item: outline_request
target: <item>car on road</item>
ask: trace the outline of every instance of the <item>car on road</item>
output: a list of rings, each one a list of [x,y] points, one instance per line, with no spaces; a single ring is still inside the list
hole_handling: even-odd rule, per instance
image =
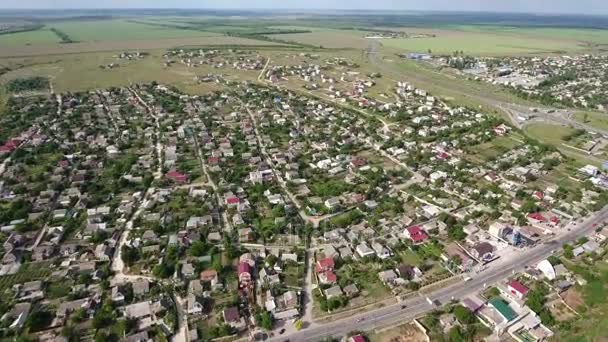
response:
[[[286,330],[284,329],[286,328],[284,328],[280,330],[279,333],[280,334],[284,334]]]
[[[407,308],[407,305],[401,305],[401,309],[403,310],[403,309]]]

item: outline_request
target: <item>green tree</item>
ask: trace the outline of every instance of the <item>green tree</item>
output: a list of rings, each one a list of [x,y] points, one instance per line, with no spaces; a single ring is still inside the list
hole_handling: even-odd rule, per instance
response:
[[[453,309],[453,313],[457,320],[462,324],[471,324],[475,322],[476,320],[474,314],[467,308],[461,305],[456,305]]]
[[[267,311],[262,311],[264,312],[260,313],[256,316],[256,320],[258,324],[258,326],[266,330],[271,330],[273,325],[273,318],[271,314]]]

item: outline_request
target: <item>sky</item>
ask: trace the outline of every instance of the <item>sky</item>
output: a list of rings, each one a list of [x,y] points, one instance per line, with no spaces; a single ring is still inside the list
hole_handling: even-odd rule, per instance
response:
[[[66,8],[79,9],[108,8],[192,8],[227,9],[369,9],[385,10],[461,11],[514,12],[543,13],[587,14],[608,15],[608,0],[99,0],[95,1],[87,0],[0,0],[0,9],[59,9]]]

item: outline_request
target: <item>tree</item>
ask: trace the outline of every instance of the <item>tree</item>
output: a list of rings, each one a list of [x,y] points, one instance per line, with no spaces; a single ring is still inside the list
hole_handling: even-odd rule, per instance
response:
[[[460,323],[465,324],[471,324],[475,322],[476,320],[474,314],[467,308],[461,305],[456,305],[453,309],[453,313],[456,318]]]
[[[28,318],[26,322],[27,327],[32,331],[38,331],[43,329],[49,325],[53,319],[53,315],[49,312],[45,310],[40,310],[32,313]]]
[[[132,266],[135,263],[140,259],[140,254],[138,249],[133,247],[131,247],[124,245],[126,246],[122,246],[121,251],[121,258],[124,263],[128,266]]]
[[[93,320],[92,324],[95,329],[99,329],[107,327],[115,323],[116,319],[116,314],[114,309],[110,303],[107,302],[103,304],[102,308],[96,311]]]
[[[294,324],[295,329],[299,331],[300,330],[303,328],[303,322],[300,318],[300,320],[297,320]]]
[[[273,325],[273,318],[271,314],[267,311],[263,311],[263,312],[256,315],[256,320],[258,324],[258,326],[266,330],[271,330]]]
[[[448,337],[450,342],[465,342],[466,340],[464,335],[461,330],[459,326],[455,326],[450,329],[448,333]]]

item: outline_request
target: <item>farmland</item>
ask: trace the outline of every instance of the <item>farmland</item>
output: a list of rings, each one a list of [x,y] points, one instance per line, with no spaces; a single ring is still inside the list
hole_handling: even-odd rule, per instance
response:
[[[150,25],[124,20],[102,20],[98,21],[71,21],[55,23],[49,25],[50,27],[55,28],[66,33],[72,40],[81,42],[96,41],[114,41],[158,39],[201,37],[220,36],[216,33],[211,33],[193,30],[175,29]]]
[[[48,30],[36,30],[34,31],[30,31],[0,35],[0,46],[3,46],[2,51],[15,47],[34,45],[49,45],[59,43],[59,38],[52,32]]]
[[[443,31],[442,29],[435,37],[428,38],[406,39],[395,39],[383,40],[382,43],[388,47],[400,49],[413,52],[425,52],[430,51],[437,54],[450,54],[455,51],[462,51],[466,54],[473,55],[502,55],[559,53],[567,51],[574,51],[583,49],[575,40],[550,40],[523,35],[513,35],[497,34],[490,32]]]
[[[363,37],[364,35],[362,32],[345,30],[328,30],[319,30],[314,32],[308,33],[278,34],[271,37],[286,41],[291,41],[306,45],[319,46],[326,48],[350,48],[363,49],[367,48],[369,41]]]

